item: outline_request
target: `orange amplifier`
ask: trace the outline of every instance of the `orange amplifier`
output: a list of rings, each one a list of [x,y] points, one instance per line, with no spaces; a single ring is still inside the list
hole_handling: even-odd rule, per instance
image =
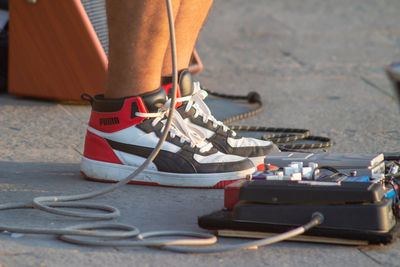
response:
[[[9,34],[10,49],[9,54],[9,84],[8,89],[9,93],[22,96],[67,101],[80,101],[80,95],[84,92],[92,95],[102,93],[104,88],[108,61],[107,57],[108,49],[108,35],[105,5],[105,0],[69,0],[65,1],[43,0],[11,0],[9,8],[10,13]],[[202,65],[195,50],[189,71],[193,73],[201,71]]]

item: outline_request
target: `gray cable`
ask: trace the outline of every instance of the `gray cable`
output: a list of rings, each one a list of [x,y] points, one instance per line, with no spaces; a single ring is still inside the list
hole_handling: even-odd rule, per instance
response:
[[[255,241],[240,243],[241,244],[219,247],[192,248],[185,247],[181,247],[170,245],[168,245],[161,248],[163,249],[175,252],[186,253],[213,253],[222,252],[240,249],[245,249],[262,246],[268,245],[289,239],[302,234],[308,230],[322,223],[324,219],[324,217],[320,212],[316,212],[312,215],[312,219],[306,224],[291,230],[268,238],[260,239]]]
[[[211,234],[179,231],[164,231],[150,232],[139,234],[139,230],[134,226],[124,224],[99,222],[83,224],[73,226],[60,229],[16,227],[4,225],[0,225],[0,230],[16,233],[43,234],[52,234],[57,235],[62,240],[81,245],[104,246],[148,246],[161,248],[177,252],[186,252],[203,253],[218,252],[241,248],[271,244],[303,233],[308,225],[317,219],[313,218],[307,225],[295,229],[286,233],[280,234],[275,237],[223,248],[212,248],[195,249],[176,247],[182,245],[210,245],[215,244],[217,240],[215,236]],[[117,183],[100,190],[76,195],[56,196],[42,196],[34,198],[31,202],[5,203],[0,205],[0,210],[33,208],[55,214],[75,217],[105,220],[116,218],[120,215],[119,209],[106,205],[82,202],[76,203],[69,203],[72,201],[91,199],[113,191],[126,184],[133,179],[145,169],[155,158],[161,149],[162,145],[166,139],[172,122],[174,108],[176,104],[177,82],[177,67],[176,46],[173,15],[170,0],[166,0],[168,15],[170,34],[173,73],[172,78],[172,90],[173,94],[166,124],[161,137],[153,151],[142,165],[127,177]],[[173,239],[144,240],[146,238],[155,236],[178,236],[191,237],[191,239],[186,238],[177,240]],[[94,213],[81,212],[64,210],[59,208],[72,208],[96,210],[102,212]],[[115,239],[130,238],[134,240],[117,240]],[[107,228],[108,231],[102,231]],[[111,229],[115,231],[109,231]]]

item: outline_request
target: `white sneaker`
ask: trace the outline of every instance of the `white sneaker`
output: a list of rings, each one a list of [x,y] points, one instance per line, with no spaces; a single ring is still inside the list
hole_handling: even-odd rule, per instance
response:
[[[82,161],[81,170],[85,177],[92,180],[108,182],[117,182],[125,178],[140,166],[150,154],[157,143],[164,127],[169,104],[166,100],[165,90],[159,89],[153,92],[140,96],[117,99],[106,99],[102,96],[90,97],[90,101],[92,105],[92,111],[85,141],[84,153]],[[225,154],[219,151],[209,142],[186,125],[179,113],[175,111],[172,125],[167,139],[164,143],[160,152],[153,162],[136,178],[130,183],[153,185],[159,185],[179,187],[193,187],[222,188],[233,181],[243,178],[255,171],[255,167],[248,159],[238,156]]]

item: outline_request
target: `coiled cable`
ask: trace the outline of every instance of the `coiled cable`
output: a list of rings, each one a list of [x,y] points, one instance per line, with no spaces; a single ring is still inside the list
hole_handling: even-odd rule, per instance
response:
[[[328,137],[316,136],[311,136],[311,130],[294,128],[278,128],[258,126],[236,125],[231,125],[231,123],[240,120],[257,115],[264,109],[264,104],[261,97],[258,93],[253,91],[248,93],[247,95],[235,95],[216,92],[206,88],[202,88],[209,94],[221,98],[236,100],[245,100],[251,104],[256,104],[253,110],[245,112],[232,116],[226,118],[221,121],[229,126],[228,127],[233,130],[259,132],[267,132],[270,134],[263,134],[261,139],[271,141],[277,144],[281,151],[289,151],[303,149],[320,149],[333,146],[334,142]],[[299,142],[292,143],[296,141]]]

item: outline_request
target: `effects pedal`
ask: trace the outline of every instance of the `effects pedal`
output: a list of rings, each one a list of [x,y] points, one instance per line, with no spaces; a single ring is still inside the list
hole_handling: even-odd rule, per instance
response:
[[[400,166],[399,162],[386,163],[382,154],[356,155],[346,154],[346,159],[350,159],[351,164],[345,164],[337,158],[339,154],[330,157],[324,156],[313,157],[313,153],[298,153],[307,156],[302,159],[294,153],[285,154],[279,160],[271,161],[271,157],[265,161],[265,169],[257,172],[243,180],[231,184],[225,188],[224,205],[225,209],[199,218],[199,225],[204,228],[212,230],[217,230],[219,235],[249,237],[265,237],[267,233],[279,233],[300,225],[306,222],[310,215],[316,212],[322,213],[325,218],[323,223],[305,234],[300,240],[320,242],[348,244],[389,243],[400,234],[400,227],[396,226],[396,219],[398,215]],[[377,172],[372,171],[383,163],[384,169]],[[287,157],[295,161],[286,161]],[[329,165],[336,162],[335,167]],[[362,176],[358,174],[361,169]],[[310,158],[319,162],[311,161]]]

